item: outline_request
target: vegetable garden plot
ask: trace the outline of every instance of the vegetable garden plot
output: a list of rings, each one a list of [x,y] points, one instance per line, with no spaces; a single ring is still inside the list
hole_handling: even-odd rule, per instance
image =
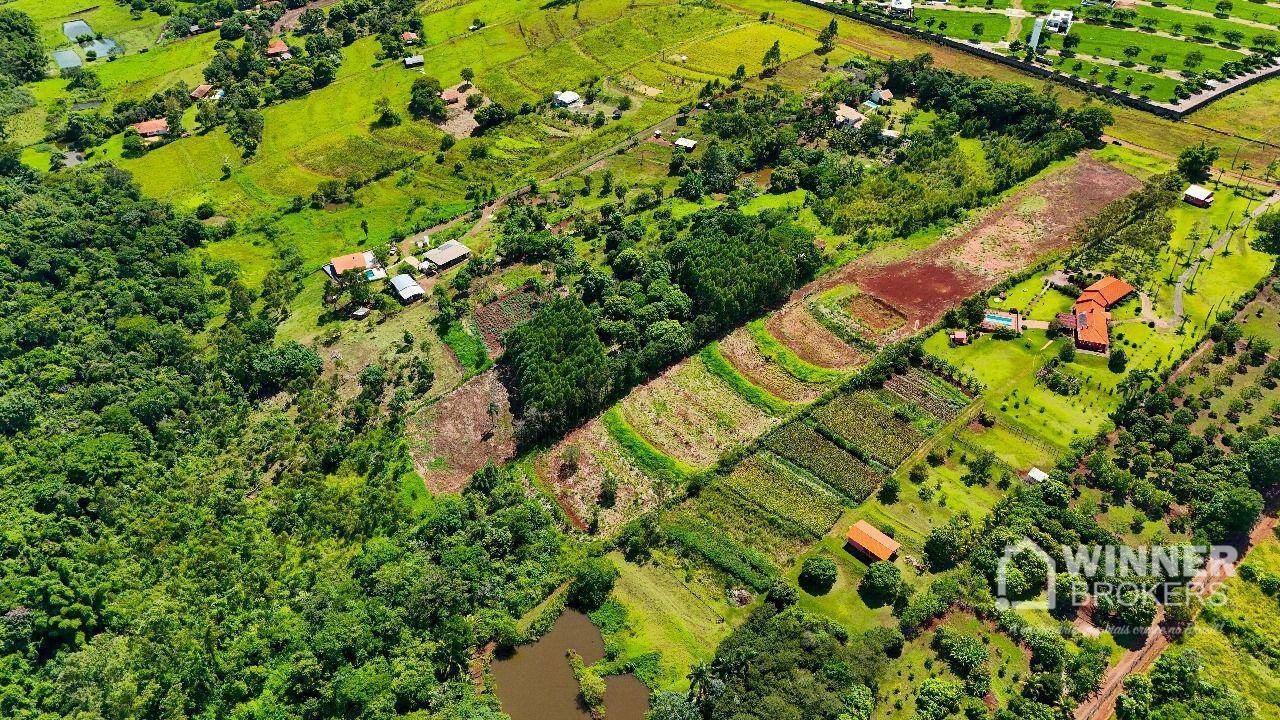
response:
[[[794,421],[768,434],[762,441],[764,447],[807,471],[850,501],[860,502],[873,492],[883,480],[883,475],[878,471],[831,442],[803,421]]]
[[[725,480],[725,484],[740,495],[779,517],[797,523],[816,538],[824,534],[838,519],[844,508],[840,498],[824,487],[818,486],[769,456],[758,455],[738,466]]]
[[[662,526],[662,534],[671,542],[675,543],[684,553],[699,556],[712,566],[759,591],[768,590],[779,572],[769,558],[757,551],[725,536],[719,527],[706,524],[695,517],[677,516]]]
[[[530,319],[534,310],[543,298],[536,293],[520,290],[478,308],[474,312],[475,319],[489,352],[495,356],[502,354],[502,336],[512,328]]]
[[[539,459],[537,466],[539,475],[552,490],[561,506],[580,529],[586,530],[595,507],[600,506],[599,531],[607,534],[655,505],[659,499],[659,489],[650,476],[641,471],[609,435],[597,418],[570,434],[551,452]],[[606,484],[614,487],[612,505],[602,500]]]
[[[926,437],[910,417],[883,402],[873,391],[862,390],[837,397],[817,410],[813,415],[824,427],[868,456],[895,469]]]
[[[907,373],[894,376],[885,384],[885,388],[903,400],[922,409],[938,420],[945,423],[955,418],[970,402],[969,398],[952,384],[932,373],[912,367]]]
[[[817,399],[826,386],[822,384],[805,382],[795,377],[773,361],[762,354],[750,334],[744,328],[739,328],[724,338],[719,345],[722,356],[740,373],[755,385],[788,402],[810,402]]]
[[[695,358],[681,362],[651,382],[628,395],[619,405],[622,415],[633,428],[659,450],[692,466],[707,467],[726,451],[763,432],[774,420],[750,404],[731,388],[710,374],[700,360]]]

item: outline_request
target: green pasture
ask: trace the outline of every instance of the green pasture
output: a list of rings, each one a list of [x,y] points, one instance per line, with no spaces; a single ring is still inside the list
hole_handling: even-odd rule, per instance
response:
[[[987,42],[1003,41],[1009,33],[1011,25],[1010,17],[1001,14],[975,11],[943,10],[924,8],[916,8],[915,12],[917,17],[916,26],[945,36],[965,40],[981,40]],[[973,29],[975,25],[982,25],[982,31],[976,34]]]
[[[617,552],[610,556],[621,572],[611,597],[626,609],[630,627],[617,635],[606,635],[606,643],[620,648],[619,658],[633,658],[655,652],[659,653],[659,672],[655,689],[685,690],[689,687],[688,673],[695,664],[709,661],[720,641],[747,617],[751,607],[736,607],[726,602],[723,591],[697,574],[695,570],[684,566],[683,561],[657,550],[649,561],[638,564],[627,561]]]
[[[679,60],[679,67],[686,68],[708,75],[726,77],[732,75],[740,65],[744,65],[748,75],[758,75],[762,69],[763,56],[775,41],[779,42],[782,62],[788,62],[817,49],[819,45],[814,38],[781,25],[770,23],[753,23],[735,29],[715,37],[696,41],[679,46],[672,53],[687,56],[687,61]]]
[[[1280,80],[1272,79],[1231,93],[1195,111],[1187,117],[1188,121],[1226,132],[1247,136],[1275,144],[1280,144]]]
[[[133,13],[129,7],[115,2],[96,2],[92,0],[12,0],[11,6],[30,15],[39,28],[45,45],[50,49],[72,44],[63,33],[63,22],[75,20],[85,20],[94,31],[114,40],[128,53],[151,46],[159,36],[166,19],[150,11]]]

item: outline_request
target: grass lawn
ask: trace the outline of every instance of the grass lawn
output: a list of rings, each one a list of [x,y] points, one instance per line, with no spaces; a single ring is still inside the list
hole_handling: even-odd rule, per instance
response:
[[[1070,58],[1059,56],[1053,59],[1056,70],[1114,88],[1125,90],[1139,96],[1144,96],[1157,101],[1171,101],[1174,97],[1174,90],[1179,81],[1169,77],[1141,71],[1134,68],[1127,68],[1093,62],[1082,58]]]
[[[724,593],[684,566],[683,561],[657,551],[652,560],[643,564],[629,563],[617,552],[610,556],[621,572],[611,596],[627,609],[631,628],[620,635],[606,637],[606,643],[620,647],[622,657],[635,657],[654,652],[660,653],[658,683],[652,689],[686,690],[689,686],[688,673],[693,664],[710,660],[718,643],[746,618],[753,606],[734,607],[725,600]]]
[[[1010,18],[1000,14],[971,11],[937,10],[925,8],[916,8],[915,12],[917,17],[916,26],[924,30],[963,40],[980,40],[990,42],[1003,41],[1010,32]],[[975,33],[975,26],[981,26],[981,30]]]
[[[837,567],[837,581],[827,593],[817,596],[800,589],[798,605],[807,611],[823,615],[842,625],[854,634],[877,626],[891,626],[895,624],[890,606],[868,607],[858,590],[858,586],[867,569],[868,565],[845,549],[845,535],[849,527],[857,519],[853,511],[846,513],[826,535],[806,553],[798,557],[787,575],[789,581],[795,584],[804,559],[811,556],[824,555],[834,560]],[[919,582],[920,573],[904,563],[898,561],[905,582],[915,584]]]

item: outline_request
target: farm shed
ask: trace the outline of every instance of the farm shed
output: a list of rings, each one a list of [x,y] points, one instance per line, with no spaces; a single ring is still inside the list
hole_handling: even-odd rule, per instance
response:
[[[405,68],[411,68],[422,67],[425,62],[424,56],[420,55],[414,55],[403,58],[403,63]]]
[[[469,248],[456,240],[449,240],[438,247],[423,253],[424,261],[437,271],[442,271],[459,263],[470,256],[471,252]]]
[[[1049,474],[1037,467],[1032,466],[1027,472],[1026,475],[1027,480],[1036,483],[1042,482],[1049,479]]]
[[[1209,207],[1214,202],[1214,192],[1197,184],[1192,184],[1183,192],[1183,200],[1192,205],[1203,208]]]
[[[692,151],[697,145],[699,141],[684,137],[680,137],[674,142],[675,146],[688,151]]]
[[[886,561],[892,559],[900,549],[900,544],[865,520],[858,520],[849,530],[846,536],[847,544],[864,557],[872,561]]]
[[[407,274],[400,274],[390,278],[390,283],[397,295],[402,301],[407,302],[423,297],[426,293],[419,283],[411,276]]]

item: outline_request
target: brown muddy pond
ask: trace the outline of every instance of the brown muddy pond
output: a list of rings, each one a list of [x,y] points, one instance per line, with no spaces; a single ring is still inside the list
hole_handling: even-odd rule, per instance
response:
[[[571,649],[579,653],[588,665],[604,657],[604,646],[600,632],[583,613],[567,609],[557,620],[550,632],[534,643],[520,647],[508,656],[497,656],[490,666],[502,709],[514,720],[590,720],[590,713],[579,699],[577,682],[568,663],[566,652]],[[642,720],[648,709],[649,689],[633,675],[606,676],[606,720]]]

